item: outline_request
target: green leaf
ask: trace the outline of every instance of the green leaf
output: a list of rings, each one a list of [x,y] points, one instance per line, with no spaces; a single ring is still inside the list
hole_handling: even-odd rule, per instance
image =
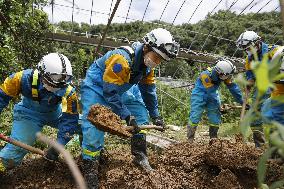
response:
[[[268,187],[271,189],[276,189],[280,188],[284,186],[284,180],[279,180],[281,181],[277,181],[270,185],[272,186]]]
[[[279,132],[281,137],[284,138],[284,129],[283,125],[277,122],[273,122],[272,121],[273,125],[277,126],[278,132]]]
[[[250,125],[252,120],[252,115],[253,111],[251,108],[245,115],[242,121],[240,126],[241,128],[241,132],[245,139],[248,138],[250,129]]]
[[[269,189],[268,185],[266,184],[262,184],[260,187],[260,189]]]
[[[269,63],[269,76],[270,78],[274,78],[276,76],[280,73],[279,70],[280,67],[282,63],[283,62],[278,60],[280,60],[280,56],[274,59],[274,60]]]
[[[256,77],[256,84],[258,91],[258,97],[260,97],[264,94],[265,94],[269,87],[270,83],[269,77],[268,60],[268,55],[264,55],[264,56],[261,62],[253,62],[254,66],[252,67],[254,68],[253,70]]]
[[[272,81],[280,81],[278,80],[284,79],[284,73],[282,73],[277,75],[273,77],[272,76]]]
[[[279,130],[274,131],[271,135],[270,140],[272,145],[276,147],[277,147],[278,151],[283,152],[284,150],[284,142],[280,136],[281,134],[280,135]]]

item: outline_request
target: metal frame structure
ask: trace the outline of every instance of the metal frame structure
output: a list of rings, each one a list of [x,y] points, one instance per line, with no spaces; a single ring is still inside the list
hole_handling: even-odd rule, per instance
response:
[[[208,33],[204,33],[200,32],[201,28],[197,31],[185,31],[185,32],[195,34],[189,48],[181,48],[180,53],[178,57],[180,59],[184,59],[190,62],[213,64],[220,58],[225,58],[231,60],[241,71],[243,67],[244,59],[234,57],[234,56],[238,49],[234,53],[231,57],[222,56],[215,54],[217,52],[210,53],[202,52],[209,38],[214,38],[218,39],[216,46],[222,41],[226,41],[230,44],[235,42],[234,40],[228,39],[221,36],[216,36],[211,33],[217,28],[213,27]],[[102,34],[91,35],[86,30],[86,33],[82,33],[74,32],[72,27],[71,31],[67,31],[59,30],[47,34],[46,38],[49,40],[76,44],[97,46],[97,50],[100,45],[104,47],[110,48],[114,48],[125,45],[129,45],[133,42],[138,40],[136,39],[132,40],[127,38],[126,36],[120,37],[120,38],[108,36],[104,39],[107,30]],[[64,5],[54,3],[54,0],[51,0],[52,10],[52,23],[54,20],[53,16],[54,12],[54,6],[61,6],[65,7],[72,8],[72,25],[74,20],[73,14],[75,9],[83,11],[90,11],[90,26],[92,23],[92,19],[93,13],[107,15],[109,15],[108,21],[108,25],[110,24],[114,15],[116,8],[112,8],[114,0],[111,1],[110,12],[106,13],[98,11],[94,11],[93,8],[94,1],[92,0],[91,10],[85,9],[81,9],[74,6],[74,0],[73,1],[72,7]],[[167,28],[171,28],[174,24],[181,10],[184,6],[187,0],[183,0],[171,23],[168,25],[163,24],[160,22],[171,0],[167,0],[167,1],[159,18],[159,22],[149,22],[151,23],[160,26]],[[140,21],[143,23],[149,23],[145,21],[145,17],[147,13],[151,0],[148,0],[141,20],[134,19],[129,17],[129,13],[133,4],[133,0],[130,0],[130,2],[125,16],[118,15],[114,16],[125,19],[124,24],[129,20],[132,21]],[[201,46],[200,51],[196,51],[190,50],[195,41],[198,35],[202,35],[206,36],[206,40],[204,42]],[[169,94],[161,89],[161,85],[158,89],[161,93],[160,100],[162,105],[163,95],[169,96],[171,98],[182,105],[187,108],[187,102],[185,103],[180,100],[173,95]],[[252,5],[251,4],[256,0],[251,0],[249,4],[245,6],[242,10],[238,15],[239,17],[250,5],[250,9],[257,5],[258,1]],[[189,23],[204,0],[201,0],[195,8],[188,21]],[[223,0],[219,0],[215,7],[210,11],[210,14],[213,13]],[[233,1],[227,10],[229,11],[239,0],[233,0]],[[268,0],[268,2],[257,11],[259,12],[265,7],[270,4],[272,0]],[[174,27],[179,30],[183,30],[185,29],[178,27]],[[272,41],[277,34],[277,32],[273,36]],[[141,32],[141,28],[139,28],[139,35]],[[276,10],[280,7],[278,6],[275,10]],[[162,111],[163,113],[163,107],[161,107]],[[178,68],[176,72],[180,69]]]

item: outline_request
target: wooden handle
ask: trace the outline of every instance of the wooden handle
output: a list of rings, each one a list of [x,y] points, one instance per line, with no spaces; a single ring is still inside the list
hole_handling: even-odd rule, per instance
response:
[[[165,130],[164,129],[162,126],[150,125],[142,125],[138,127],[142,130],[144,130],[153,129],[161,131]],[[135,128],[132,126],[125,126],[125,130],[130,131],[131,131]]]
[[[34,153],[44,156],[44,152],[43,151],[39,149],[26,144],[13,139],[2,134],[0,134],[0,139],[5,141],[14,145],[22,148]]]
[[[245,87],[245,96],[244,101],[242,107],[240,118],[240,121],[242,121],[244,117],[245,113],[245,108],[247,103],[248,97],[248,91]]]

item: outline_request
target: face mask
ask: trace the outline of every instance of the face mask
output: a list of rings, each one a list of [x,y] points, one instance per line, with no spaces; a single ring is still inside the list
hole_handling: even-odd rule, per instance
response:
[[[152,69],[156,67],[158,65],[148,57],[145,57],[144,59],[144,63],[148,68]]]
[[[53,93],[61,89],[59,88],[54,88],[44,83],[43,82],[43,87],[48,91]]]

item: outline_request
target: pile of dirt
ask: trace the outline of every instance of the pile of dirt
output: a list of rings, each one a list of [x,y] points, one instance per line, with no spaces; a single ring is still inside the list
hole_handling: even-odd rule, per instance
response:
[[[109,163],[104,175],[101,180],[101,185],[106,188],[252,188],[257,187],[256,171],[258,159],[262,153],[261,151],[241,143],[234,143],[224,140],[215,140],[207,144],[194,144],[184,143],[176,145],[171,148],[158,157],[151,158],[151,163],[155,170],[153,173],[148,174],[134,166],[130,162],[129,155],[114,154]],[[283,168],[273,165],[276,163],[270,162],[271,166],[268,172],[274,172],[273,180],[268,176],[267,180],[270,182],[281,178]],[[273,167],[278,169],[270,169]]]
[[[2,175],[0,175],[0,188],[11,189],[33,189],[37,188],[46,189],[66,189],[75,188],[75,184],[72,176],[70,171],[66,164],[58,162],[51,162],[46,160],[42,158],[38,158],[36,159],[32,159],[26,160],[19,166],[11,170],[7,171]]]
[[[256,176],[257,162],[262,153],[262,151],[241,143],[237,143],[225,140],[215,140],[207,144],[193,144],[185,143],[177,144],[161,154],[157,154],[152,152],[149,155],[150,162],[155,171],[151,173],[147,173],[133,165],[131,156],[129,146],[125,145],[118,149],[108,152],[100,171],[100,188],[146,188],[227,188],[257,188],[257,180]],[[42,159],[27,160],[20,166],[2,176],[0,180],[0,188],[69,188],[77,188],[67,166],[62,163],[53,164]],[[268,184],[277,180],[283,179],[283,165],[271,160],[268,164],[268,170],[266,179]],[[82,162],[78,160],[78,166]]]

